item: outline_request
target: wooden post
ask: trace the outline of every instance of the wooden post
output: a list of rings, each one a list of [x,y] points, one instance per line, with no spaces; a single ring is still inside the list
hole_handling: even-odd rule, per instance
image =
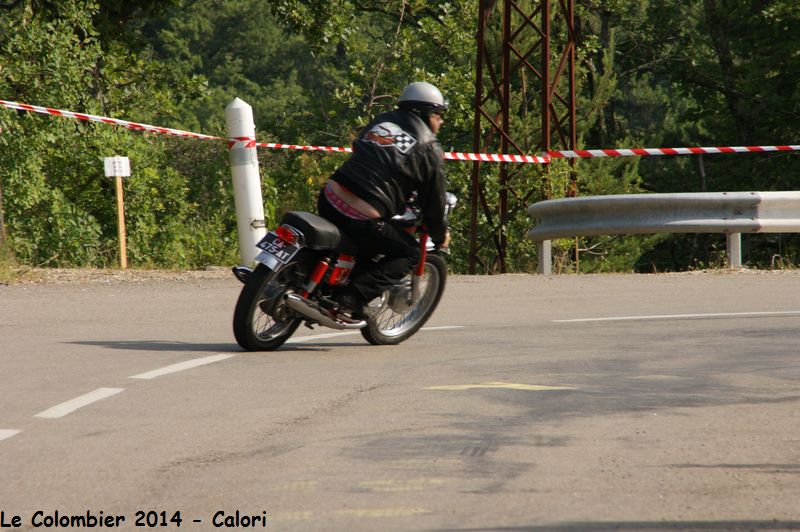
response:
[[[127,157],[106,157],[104,161],[105,165],[105,175],[108,177],[115,177],[115,182],[117,209],[117,216],[120,266],[124,271],[127,267],[126,236],[124,214],[124,203],[122,181],[122,177],[130,176],[130,163]]]
[[[124,270],[127,266],[126,239],[126,234],[124,212],[124,203],[122,183],[122,176],[115,176],[115,181],[117,205],[118,240],[119,242],[119,252],[120,268]]]
[[[2,182],[2,178],[0,178],[0,249],[4,245],[6,233],[5,232],[4,207],[3,197]]]
[[[5,238],[6,234],[5,230],[4,207],[3,197],[2,178],[0,178],[0,253],[2,253],[5,242]],[[3,129],[4,128],[0,127],[0,134],[3,134]]]

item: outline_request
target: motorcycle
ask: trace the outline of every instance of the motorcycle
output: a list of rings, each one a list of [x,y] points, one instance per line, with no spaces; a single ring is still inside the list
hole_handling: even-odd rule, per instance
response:
[[[373,345],[393,345],[408,339],[422,327],[435,310],[444,291],[447,274],[447,265],[442,252],[436,249],[422,226],[421,212],[411,200],[404,214],[393,217],[394,222],[417,236],[422,257],[410,274],[367,304],[362,316],[352,316],[341,310],[335,299],[336,290],[346,285],[355,265],[358,251],[350,240],[331,222],[312,213],[297,211],[287,212],[276,229],[267,233],[258,243],[257,266],[253,269],[241,266],[233,267],[233,274],[244,284],[234,310],[233,329],[237,343],[246,351],[272,351],[283,345],[303,322],[309,328],[319,325],[339,330],[359,330],[364,338]],[[458,202],[453,194],[447,193],[447,215]]]

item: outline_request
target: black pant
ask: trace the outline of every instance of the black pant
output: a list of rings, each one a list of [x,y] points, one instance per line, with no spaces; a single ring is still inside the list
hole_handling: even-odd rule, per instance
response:
[[[320,216],[332,222],[356,244],[358,251],[356,266],[350,277],[350,286],[366,303],[377,297],[408,274],[419,261],[421,257],[419,244],[414,237],[390,221],[381,219],[365,220],[356,220],[343,215],[329,203],[323,191],[319,196],[318,209]],[[384,255],[379,261],[371,260],[378,255]]]

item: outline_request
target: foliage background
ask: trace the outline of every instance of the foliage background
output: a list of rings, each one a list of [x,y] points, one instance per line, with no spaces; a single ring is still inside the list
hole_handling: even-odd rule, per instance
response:
[[[446,150],[471,151],[478,0],[273,0],[145,0],[133,3],[116,0],[0,0],[0,98],[224,136],[223,109],[237,95],[254,107],[259,140],[344,146],[371,116],[392,106],[401,88],[411,80],[426,80],[437,84],[448,96],[452,106],[440,138]],[[577,0],[579,148],[800,144],[800,18],[794,0]],[[134,267],[195,268],[238,261],[231,185],[225,144],[169,138],[0,109],[0,262],[58,266],[111,266],[118,262],[113,184],[103,176],[102,158],[122,154],[131,158],[133,174],[125,183],[129,262]],[[581,161],[576,167],[580,195],[623,193],[796,189],[800,183],[798,154],[629,158]],[[711,235],[582,238],[576,258],[574,241],[556,242],[557,269],[587,271],[664,271],[721,265],[725,240]],[[259,151],[268,223],[273,225],[285,209],[310,209],[320,186],[342,159],[341,155],[276,152]],[[795,265],[800,259],[799,239],[788,234],[745,237],[745,262],[764,267]],[[467,264],[470,164],[446,163],[451,188],[462,200],[454,218],[453,270],[464,272]],[[509,224],[509,268],[528,272],[537,266],[534,246],[523,238],[530,223],[520,205]],[[531,164],[519,177],[538,191],[529,201],[564,195],[571,169],[555,163],[547,176]],[[520,110],[514,135],[539,138],[536,102]],[[496,191],[496,170],[482,174],[487,191]],[[490,238],[488,220],[481,219],[482,239]],[[484,256],[483,271],[493,271],[492,261]]]

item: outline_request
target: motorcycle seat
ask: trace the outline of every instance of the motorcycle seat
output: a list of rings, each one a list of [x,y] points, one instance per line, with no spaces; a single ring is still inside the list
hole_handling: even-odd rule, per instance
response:
[[[290,211],[285,214],[280,225],[287,225],[298,230],[303,234],[306,246],[315,250],[321,250],[334,249],[338,247],[342,239],[342,235],[338,228],[331,222],[317,215],[308,212],[298,211]]]

